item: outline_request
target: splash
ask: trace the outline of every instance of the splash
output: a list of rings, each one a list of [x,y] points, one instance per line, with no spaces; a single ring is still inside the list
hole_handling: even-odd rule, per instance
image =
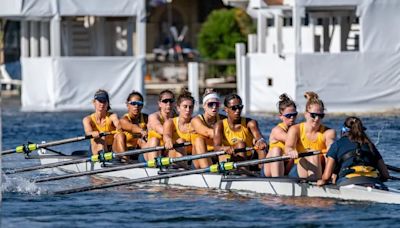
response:
[[[13,177],[5,175],[2,171],[1,176],[2,180],[1,189],[2,192],[12,192],[30,194],[35,195],[39,195],[41,194],[45,191],[42,189],[34,183],[30,182],[29,180],[19,176],[13,176]]]
[[[382,136],[383,131],[388,124],[386,121],[385,123],[382,127],[378,132],[377,139],[375,143],[375,146],[378,146],[380,142],[381,134]]]

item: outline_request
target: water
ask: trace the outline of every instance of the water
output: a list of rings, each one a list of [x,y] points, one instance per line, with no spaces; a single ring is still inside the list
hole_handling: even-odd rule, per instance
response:
[[[40,184],[30,184],[27,179],[47,174],[38,172],[31,172],[25,174],[2,176],[3,201],[1,208],[1,227],[104,227],[108,226],[131,227],[137,226],[170,227],[184,226],[195,227],[229,227],[304,226],[308,227],[321,226],[388,226],[400,222],[398,205],[342,201],[330,199],[279,197],[254,194],[242,194],[231,192],[212,190],[180,188],[173,188],[161,186],[137,185],[55,197],[51,192],[57,190],[85,185],[89,183],[97,183],[104,180],[91,179],[84,177]],[[20,112],[14,105],[3,107],[3,148],[8,149],[29,141],[35,142],[50,141],[84,135],[80,120],[89,112],[31,113]],[[397,149],[400,138],[400,118],[394,115],[362,116],[372,141],[378,142],[378,147],[387,163],[400,167],[400,162]],[[3,168],[22,167],[40,163],[36,160],[25,160],[22,154],[3,156]],[[259,123],[263,135],[267,138],[270,130],[277,122],[276,116],[271,115],[253,116]],[[67,153],[74,150],[87,148],[87,142],[80,142],[54,148]],[[327,125],[339,129],[345,116],[329,116],[324,120]],[[388,182],[391,187],[400,188],[400,182]]]

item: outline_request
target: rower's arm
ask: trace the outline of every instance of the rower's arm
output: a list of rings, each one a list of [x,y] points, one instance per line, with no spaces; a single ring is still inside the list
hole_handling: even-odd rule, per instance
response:
[[[164,132],[163,137],[164,142],[165,146],[165,150],[166,148],[168,150],[173,149],[173,142],[172,135],[175,127],[174,126],[173,121],[174,120],[170,119],[166,121],[163,126],[164,130],[162,131]]]
[[[297,142],[300,134],[298,125],[296,125],[291,127],[290,127],[288,131],[287,138],[285,142],[285,153],[289,155],[292,158],[296,158],[298,157],[298,153],[296,149]]]
[[[321,179],[317,181],[317,185],[320,186],[325,185],[331,178],[335,165],[335,161],[332,157],[328,157],[324,172]]]
[[[247,125],[251,132],[254,137],[255,141],[255,148],[260,150],[264,150],[267,146],[266,142],[261,133],[259,129],[257,121],[253,120],[249,120],[251,121],[248,121]]]
[[[90,123],[91,119],[90,121],[90,116],[86,116],[82,121],[83,127],[84,127],[85,135],[90,135],[94,138],[99,138],[99,132],[94,130],[92,127],[92,125]]]
[[[152,114],[148,117],[148,127],[153,130],[160,134],[161,135],[163,135],[163,128],[164,130],[163,124],[161,124],[158,113],[157,112]]]
[[[117,114],[114,113],[110,115],[110,118],[117,131],[121,131],[122,129],[121,124],[117,115]]]
[[[204,124],[200,119],[199,117],[196,117],[191,120],[191,124],[193,128],[196,132],[196,133],[209,138],[213,138],[214,136],[214,129],[209,128],[206,126]]]
[[[336,131],[333,129],[329,129],[324,132],[325,138],[325,142],[327,150],[329,150],[330,146],[332,145],[336,138]]]
[[[138,126],[138,124],[131,123],[126,117],[124,117],[120,119],[120,123],[123,130],[128,132],[133,133],[141,134],[143,130],[143,129]]]
[[[278,141],[285,142],[287,137],[287,132],[286,132],[280,127],[277,126],[273,128],[270,135],[270,140],[269,140],[270,142],[274,141],[274,142]]]
[[[380,172],[380,176],[381,180],[385,181],[390,178],[389,172],[386,165],[384,163],[383,159],[379,159],[377,163],[379,174]]]
[[[229,154],[233,154],[234,150],[235,149],[231,146],[224,146],[223,143],[223,125],[222,120],[221,120],[217,122],[214,127],[214,135],[213,139],[214,145],[214,150],[217,151],[222,151],[222,150]]]

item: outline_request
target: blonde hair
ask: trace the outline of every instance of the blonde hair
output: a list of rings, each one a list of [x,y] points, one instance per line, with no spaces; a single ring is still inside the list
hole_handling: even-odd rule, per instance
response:
[[[324,111],[325,109],[324,104],[322,100],[320,100],[318,94],[314,93],[316,92],[309,91],[307,92],[305,92],[304,96],[307,100],[306,106],[306,110],[304,111],[308,111],[308,110],[310,106],[315,104],[320,106]]]

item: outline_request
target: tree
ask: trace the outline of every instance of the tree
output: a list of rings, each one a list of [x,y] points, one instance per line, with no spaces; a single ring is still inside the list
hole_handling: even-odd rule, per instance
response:
[[[236,8],[231,9],[221,9],[212,11],[203,24],[199,34],[198,47],[202,58],[209,59],[231,59],[235,57],[235,43],[241,42],[246,44],[248,34],[254,32],[255,28],[251,19],[244,10]]]

